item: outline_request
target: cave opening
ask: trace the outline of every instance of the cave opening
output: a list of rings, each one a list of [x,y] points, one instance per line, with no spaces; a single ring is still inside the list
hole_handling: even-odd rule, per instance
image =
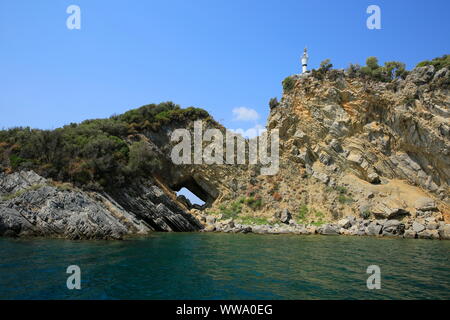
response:
[[[187,177],[182,180],[178,183],[171,186],[171,189],[176,192],[178,200],[184,203],[188,209],[194,208],[197,209],[202,210],[211,205],[217,196],[214,193],[212,188],[208,188],[204,183],[196,181],[193,177]]]
[[[188,205],[189,207],[198,206],[202,207],[206,202],[201,199],[197,196],[191,191],[187,188],[185,187],[183,187],[177,192],[176,193],[178,197],[182,196],[189,201]]]

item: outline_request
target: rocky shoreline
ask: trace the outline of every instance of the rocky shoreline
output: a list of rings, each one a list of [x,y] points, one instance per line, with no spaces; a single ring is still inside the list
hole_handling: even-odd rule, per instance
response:
[[[121,239],[130,235],[144,235],[154,231],[196,231],[202,228],[199,222],[176,205],[158,186],[149,181],[131,186],[116,193],[108,193],[90,192],[78,189],[68,184],[63,184],[46,179],[31,171],[22,171],[11,174],[0,173],[0,236],[11,237],[33,237],[62,238],[75,240],[106,239]]]
[[[283,234],[312,235],[316,234],[323,235],[367,236],[428,239],[441,240],[450,240],[450,224],[447,224],[443,221],[437,221],[435,217],[431,217],[415,220],[402,221],[394,219],[373,220],[358,218],[351,216],[342,219],[335,223],[324,224],[319,226],[311,225],[298,224],[292,220],[286,223],[276,223],[272,225],[250,225],[237,223],[233,219],[219,220],[212,216],[202,215],[199,220],[205,225],[201,232],[245,233],[264,234]]]
[[[419,198],[416,202],[416,209],[413,215],[401,215],[395,219],[365,219],[360,217],[348,216],[334,223],[298,223],[287,209],[280,210],[271,220],[271,224],[242,224],[239,219],[226,219],[221,215],[211,215],[199,210],[191,210],[190,214],[177,207],[156,185],[141,185],[139,189],[130,188],[119,194],[104,194],[83,191],[67,186],[56,185],[51,181],[42,177],[31,171],[0,176],[0,236],[11,237],[32,237],[63,238],[76,240],[83,239],[122,239],[128,236],[149,234],[154,231],[181,232],[197,231],[208,232],[270,234],[292,234],[307,235],[311,234],[334,235],[375,236],[450,240],[450,224],[446,223],[436,207],[435,201],[430,198]]]

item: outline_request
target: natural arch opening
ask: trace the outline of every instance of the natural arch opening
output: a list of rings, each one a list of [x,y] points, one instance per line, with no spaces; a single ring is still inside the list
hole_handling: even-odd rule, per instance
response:
[[[216,192],[211,188],[205,185],[204,183],[196,181],[193,177],[189,177],[184,179],[180,182],[176,184],[171,186],[171,189],[175,191],[178,195],[178,199],[186,205],[189,209],[194,208],[202,210],[211,205],[213,201],[217,198]]]
[[[195,208],[193,207],[199,208],[203,208],[206,202],[201,199],[197,196],[191,191],[187,188],[186,187],[182,187],[177,193],[177,198],[181,201],[182,201],[190,208]]]

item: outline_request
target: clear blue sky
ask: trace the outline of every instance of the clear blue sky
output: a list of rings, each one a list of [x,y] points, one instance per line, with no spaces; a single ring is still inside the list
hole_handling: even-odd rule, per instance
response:
[[[450,0],[411,1],[351,0],[340,1],[298,0],[175,0],[171,1],[55,0],[0,0],[0,127],[25,126],[52,128],[90,118],[101,118],[146,104],[171,100],[185,107],[193,105],[204,108],[229,128],[248,128],[258,123],[264,124],[268,113],[268,99],[281,95],[281,82],[283,78],[300,70],[299,58],[306,44],[310,51],[310,66],[315,67],[326,58],[330,58],[335,67],[342,68],[353,62],[362,64],[368,56],[377,56],[381,60],[399,60],[411,67],[420,61],[449,53],[450,25]],[[366,9],[371,3],[381,7],[382,30],[370,30],[366,28]],[[67,30],[66,25],[66,9],[71,3],[81,7],[81,30]],[[232,110],[239,107],[254,109],[260,116],[259,120],[234,121]]]

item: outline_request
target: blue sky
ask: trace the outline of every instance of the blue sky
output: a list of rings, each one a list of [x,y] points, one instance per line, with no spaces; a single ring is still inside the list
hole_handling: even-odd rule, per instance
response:
[[[362,64],[368,56],[378,56],[381,62],[388,60],[399,60],[411,67],[420,61],[449,53],[450,15],[450,0],[411,1],[349,0],[344,1],[258,0],[178,0],[168,1],[42,0],[38,1],[0,0],[0,128],[27,126],[42,128],[55,128],[71,122],[78,122],[90,118],[108,117],[145,104],[171,100],[185,107],[192,105],[206,109],[218,120],[230,128],[249,128],[259,124],[264,125],[268,112],[268,99],[281,96],[281,82],[286,76],[300,72],[299,59],[305,46],[310,49],[310,66],[315,67],[326,58],[330,58],[335,67],[344,68],[351,62]],[[66,7],[76,3],[81,9],[81,30],[69,30],[66,26]],[[369,30],[366,26],[366,8],[372,4],[380,6],[382,30]],[[232,113],[237,108],[253,111]]]

